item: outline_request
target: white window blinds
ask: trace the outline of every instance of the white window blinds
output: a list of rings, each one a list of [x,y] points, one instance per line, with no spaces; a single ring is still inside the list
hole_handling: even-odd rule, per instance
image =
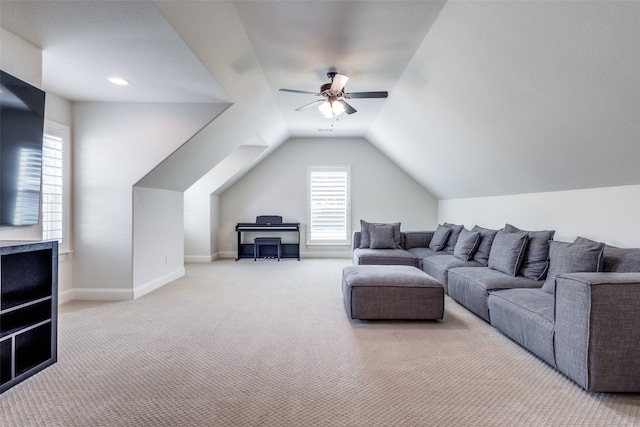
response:
[[[314,245],[337,245],[350,244],[350,166],[333,166],[329,167],[309,166],[309,209],[310,215],[309,222],[310,226],[307,235],[307,244]]]
[[[63,234],[63,138],[46,133],[43,140],[42,171],[42,216],[43,240],[57,240],[62,244]]]

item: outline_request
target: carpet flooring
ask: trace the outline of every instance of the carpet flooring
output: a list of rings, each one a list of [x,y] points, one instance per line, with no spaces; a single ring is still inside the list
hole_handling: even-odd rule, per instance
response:
[[[640,426],[640,394],[596,394],[587,392],[446,296],[443,321],[349,321],[344,310],[340,286],[341,271],[351,260],[307,259],[282,261],[222,260],[207,264],[186,264],[186,276],[132,302],[70,302],[59,307],[59,362],[0,395],[0,424],[4,426],[446,426]]]

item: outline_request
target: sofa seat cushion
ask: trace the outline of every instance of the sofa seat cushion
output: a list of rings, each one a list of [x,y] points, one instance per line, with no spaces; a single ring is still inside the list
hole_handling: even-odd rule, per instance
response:
[[[555,367],[554,340],[554,296],[539,289],[508,289],[493,292],[489,295],[488,304],[491,320],[491,324],[507,336],[527,349],[551,365]]]
[[[452,298],[486,321],[490,321],[489,311],[487,303],[489,292],[502,289],[521,288],[539,288],[543,285],[544,281],[539,281],[519,276],[514,277],[493,269],[486,267],[460,267],[456,268],[451,268],[448,273],[447,291]]]
[[[418,258],[412,253],[403,249],[378,249],[358,248],[353,251],[353,263],[356,265],[403,265],[417,267]]]
[[[433,256],[442,256],[451,255],[443,251],[435,251],[426,247],[414,247],[406,250],[410,252],[417,258],[416,267],[422,269],[422,262],[425,258]]]
[[[468,261],[464,261],[453,255],[448,254],[444,255],[430,256],[422,259],[422,270],[443,284],[446,293],[447,292],[448,272],[451,268],[462,267],[483,267],[482,263],[472,260]]]

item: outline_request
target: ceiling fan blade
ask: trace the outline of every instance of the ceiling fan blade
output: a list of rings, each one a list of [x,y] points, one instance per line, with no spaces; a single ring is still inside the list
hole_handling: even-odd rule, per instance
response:
[[[317,100],[310,103],[302,106],[296,109],[295,111],[300,111],[308,109],[316,105],[325,101],[324,99],[319,99],[321,100]]]
[[[333,102],[338,102],[343,105],[347,114],[352,114],[358,111],[349,104],[343,100],[339,100]]]
[[[337,74],[333,77],[332,83],[329,91],[335,94],[342,92],[343,89],[349,79],[349,77],[343,75]]]
[[[281,88],[279,91],[295,93],[306,94],[311,94],[317,96],[321,96],[321,94],[316,92],[304,91],[290,89]]]
[[[388,96],[388,92],[386,91],[378,91],[376,92],[358,92],[346,93],[344,94],[345,98],[349,99],[364,98],[387,98]]]

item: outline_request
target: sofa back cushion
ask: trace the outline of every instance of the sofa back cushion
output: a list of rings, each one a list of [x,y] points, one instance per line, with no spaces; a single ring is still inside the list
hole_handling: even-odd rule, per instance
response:
[[[497,233],[492,245],[488,262],[488,268],[496,270],[515,277],[523,260],[528,238],[528,233],[519,231],[508,233],[501,230]]]
[[[457,240],[453,253],[454,256],[465,262],[471,260],[480,242],[480,233],[467,230],[466,228],[463,228]]]
[[[429,249],[436,251],[442,251],[446,246],[451,229],[444,225],[438,225],[431,240],[429,244]]]
[[[549,253],[550,262],[546,280],[541,289],[546,292],[553,294],[555,293],[555,281],[557,276],[564,274],[578,272],[598,272],[602,263],[602,258],[604,247],[603,243],[588,241],[577,243],[571,243],[551,241]]]
[[[605,245],[603,256],[603,266],[602,271],[609,272],[629,273],[632,272],[640,272],[640,248],[621,248]]]
[[[479,262],[485,266],[487,266],[491,248],[492,245],[498,230],[489,229],[481,227],[477,225],[470,231],[479,232],[480,234],[480,241],[478,247],[473,256],[473,260]]]
[[[523,231],[528,234],[528,242],[523,261],[518,272],[519,275],[536,280],[543,280],[548,270],[549,246],[549,241],[553,240],[555,234],[555,230],[550,230],[532,231],[522,230],[510,224],[506,224],[504,228],[504,232],[512,232]]]

